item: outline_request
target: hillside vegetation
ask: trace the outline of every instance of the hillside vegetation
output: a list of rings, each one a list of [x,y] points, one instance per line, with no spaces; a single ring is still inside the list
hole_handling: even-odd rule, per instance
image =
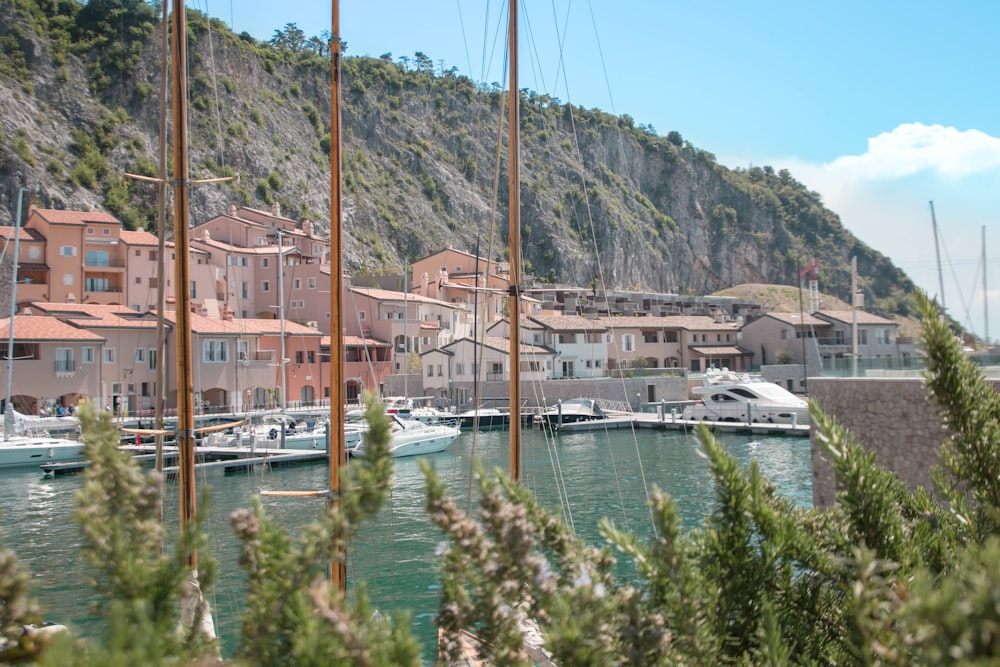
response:
[[[822,201],[787,172],[764,167],[728,169],[673,130],[663,135],[624,116],[578,107],[532,90],[522,90],[522,225],[524,268],[539,283],[584,285],[602,282],[606,287],[701,295],[745,283],[796,284],[800,268],[812,257],[820,259],[820,283],[825,293],[848,298],[850,257],[858,257],[859,279],[871,311],[913,315],[912,282],[884,256],[853,237]],[[53,208],[101,208],[118,216],[129,228],[155,228],[155,189],[128,179],[121,172],[155,175],[159,155],[160,23],[151,6],[139,1],[11,0],[0,5],[0,222],[9,222],[20,186],[35,187],[34,203]],[[413,57],[348,57],[344,59],[343,106],[345,266],[354,273],[400,270],[406,259],[424,256],[449,245],[498,257],[506,256],[506,165],[494,168],[499,123],[506,97],[496,86],[479,84],[417,52]],[[266,210],[277,204],[286,217],[329,225],[329,42],[287,25],[270,44],[232,33],[221,23],[189,9],[191,153],[193,178],[236,175],[230,183],[197,186],[192,193],[192,216],[196,223],[242,204]]]

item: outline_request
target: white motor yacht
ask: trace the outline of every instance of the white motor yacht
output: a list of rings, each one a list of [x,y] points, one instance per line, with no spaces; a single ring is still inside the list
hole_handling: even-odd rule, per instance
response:
[[[691,390],[701,400],[684,408],[683,419],[694,420],[725,421],[746,423],[809,424],[808,403],[780,386],[761,377],[722,369],[708,369],[704,374],[703,385]]]

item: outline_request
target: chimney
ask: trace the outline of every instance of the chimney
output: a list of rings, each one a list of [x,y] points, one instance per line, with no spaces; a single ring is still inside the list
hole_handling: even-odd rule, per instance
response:
[[[281,208],[279,202],[275,201],[272,205],[272,215],[276,217],[281,217]]]
[[[230,204],[228,208],[228,215],[231,217],[236,217],[237,209],[235,205],[236,204]]]
[[[211,237],[210,230],[206,229],[204,229],[202,233],[202,240],[207,242],[211,240]]]
[[[314,233],[313,223],[307,219],[302,221],[302,226],[303,232],[309,237],[313,237]]]
[[[223,307],[222,314],[222,319],[226,321],[233,321],[234,319],[233,311],[228,304]]]

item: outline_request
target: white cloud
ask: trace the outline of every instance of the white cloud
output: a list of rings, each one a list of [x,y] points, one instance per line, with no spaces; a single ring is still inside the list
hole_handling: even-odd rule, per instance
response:
[[[961,177],[1000,167],[1000,139],[974,129],[962,131],[953,127],[908,123],[869,139],[867,152],[859,156],[843,156],[824,166],[825,170],[853,179],[870,178],[891,179],[912,175],[929,169],[944,177]]]

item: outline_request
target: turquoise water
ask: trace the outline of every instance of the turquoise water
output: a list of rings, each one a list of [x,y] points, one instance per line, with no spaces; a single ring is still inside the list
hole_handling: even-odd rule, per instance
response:
[[[686,527],[694,527],[711,511],[714,495],[708,464],[692,435],[669,431],[627,431],[568,433],[547,438],[540,431],[523,431],[522,482],[549,508],[568,507],[567,519],[584,539],[598,544],[597,522],[604,516],[640,535],[650,535],[650,516],[644,499],[655,484],[676,500]],[[47,618],[75,626],[83,634],[98,634],[102,626],[88,611],[94,596],[85,583],[89,568],[79,556],[80,532],[73,518],[73,495],[83,482],[83,476],[48,478],[33,470],[0,471],[0,522],[3,544],[13,546],[22,564],[32,573],[33,593],[47,611]],[[442,538],[425,517],[424,483],[417,459],[396,459],[391,501],[372,525],[361,532],[348,556],[349,586],[363,580],[377,608],[384,613],[408,609],[412,614],[414,631],[430,651],[437,635],[433,623],[438,601],[435,551]],[[210,488],[209,530],[212,554],[218,562],[218,581],[211,598],[219,633],[227,655],[236,645],[243,599],[243,573],[238,564],[239,548],[227,518],[234,509],[246,507],[261,488],[295,490],[327,488],[328,471],[323,463],[237,475],[225,475],[218,470],[198,474],[199,483]],[[810,455],[808,438],[724,435],[721,440],[741,464],[756,458],[764,474],[778,485],[780,491],[805,506],[811,503]],[[467,501],[472,457],[483,459],[489,469],[508,466],[507,433],[495,432],[478,434],[463,433],[447,451],[430,457],[436,470],[463,507]],[[291,532],[317,518],[323,507],[321,499],[262,497],[267,511]],[[167,484],[167,521],[175,521],[176,485]]]

